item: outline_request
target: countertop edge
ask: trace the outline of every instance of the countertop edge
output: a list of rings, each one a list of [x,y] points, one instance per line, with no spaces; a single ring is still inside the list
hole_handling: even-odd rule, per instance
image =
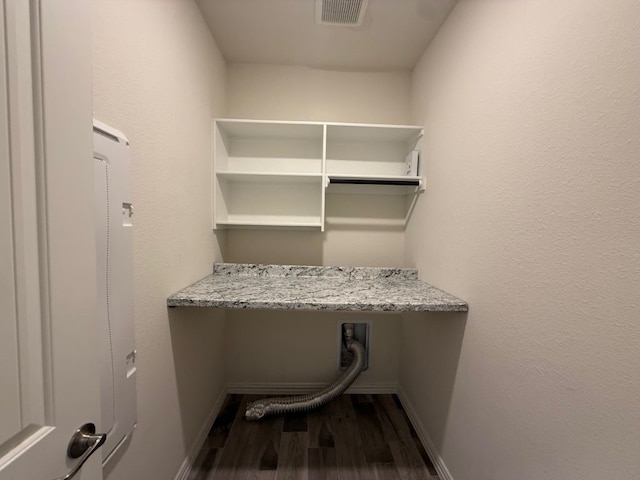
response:
[[[468,303],[419,279],[404,279],[404,283],[415,284],[417,295],[408,295],[409,300],[405,302],[401,295],[392,293],[396,279],[376,278],[377,283],[390,281],[389,294],[388,299],[379,300],[377,299],[357,297],[346,292],[343,299],[339,297],[327,298],[326,301],[300,298],[297,291],[287,299],[275,298],[266,292],[263,298],[253,292],[255,298],[240,298],[231,294],[226,299],[224,292],[210,290],[210,285],[218,276],[226,282],[230,280],[235,294],[236,288],[233,284],[236,278],[240,282],[245,282],[247,277],[242,275],[222,275],[215,273],[202,279],[168,297],[166,303],[168,307],[203,307],[228,309],[326,311],[365,312],[389,312],[393,313],[412,312],[469,312]],[[371,279],[350,279],[346,281],[355,285],[372,282]],[[346,280],[321,277],[317,281],[330,282],[334,281],[342,282]],[[266,282],[274,279],[274,277],[261,277]],[[309,276],[303,281],[308,282]],[[425,287],[429,292],[425,294]],[[296,282],[295,277],[291,281]]]
[[[317,304],[312,303],[298,304],[291,304],[279,302],[235,302],[212,300],[193,300],[182,298],[172,299],[170,296],[167,300],[167,307],[192,307],[263,310],[290,310],[313,311],[334,311],[367,312],[405,313],[416,312],[468,312],[468,306],[465,302],[429,305],[395,304]]]

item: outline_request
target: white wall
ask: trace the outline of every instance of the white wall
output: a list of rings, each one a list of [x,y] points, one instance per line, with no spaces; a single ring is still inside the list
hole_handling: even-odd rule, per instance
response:
[[[228,116],[232,118],[396,124],[408,124],[410,114],[409,104],[411,77],[408,71],[386,72],[352,72],[323,70],[294,66],[231,64],[228,68]],[[352,227],[346,226],[328,227],[325,233],[311,232],[248,230],[230,230],[228,234],[228,246],[224,253],[226,261],[237,262],[286,263],[322,265],[385,266],[402,266],[404,259],[404,233],[399,230],[382,230],[370,227]],[[384,204],[399,199],[369,197],[371,210],[384,208]],[[372,202],[379,202],[379,206],[372,206]]]
[[[428,188],[407,231],[407,262],[418,267],[422,278],[469,301],[469,316],[432,317],[427,321],[408,316],[404,321],[401,384],[455,480],[568,479],[639,479],[640,471],[640,208],[640,1],[566,0],[477,1],[461,0],[413,72],[414,122],[425,122]]]
[[[357,72],[314,69],[309,67],[247,64],[230,64],[228,70],[228,115],[233,118],[254,118],[258,119],[376,123],[392,123],[407,124],[409,117],[409,109],[411,77],[409,71],[377,72]]]
[[[219,238],[211,231],[210,201],[211,181],[211,117],[224,114],[226,66],[194,2],[145,0],[118,1],[94,0],[93,44],[94,110],[96,118],[123,131],[131,142],[133,161],[135,301],[135,327],[138,356],[138,425],[131,444],[123,458],[106,473],[109,479],[138,478],[173,479],[204,424],[214,403],[224,388],[222,348],[224,320],[220,312],[209,309],[167,309],[165,301],[168,295],[210,273],[213,261],[220,258]]]
[[[383,314],[289,311],[263,311],[237,310],[227,312],[227,326],[225,344],[227,355],[227,375],[230,391],[245,391],[266,388],[270,385],[279,388],[295,385],[302,387],[312,384],[327,385],[335,381],[340,373],[338,368],[339,350],[339,326],[346,322],[366,322],[370,324],[369,368],[355,382],[352,388],[381,391],[395,391],[398,381],[399,358],[397,353],[399,347],[401,315]]]
[[[322,70],[293,66],[230,64],[228,68],[228,116],[232,118],[369,123],[407,124],[409,119],[410,72],[351,72]],[[270,382],[274,384],[326,382],[334,379],[337,372],[337,322],[346,316],[324,312],[320,315],[311,313],[246,311],[228,313],[226,346],[229,385],[238,386]],[[229,262],[323,265],[381,266],[404,266],[404,232],[398,229],[382,230],[376,227],[339,225],[327,227],[326,232],[261,230],[229,230],[224,257]],[[371,320],[375,332],[371,350],[371,368],[358,384],[372,386],[395,384],[398,379],[398,358],[393,354],[398,348],[400,319],[394,315],[376,315],[365,317]],[[367,197],[365,210],[360,209],[362,196],[329,199],[327,213],[346,210],[356,217],[386,210],[394,200],[403,209],[401,198]],[[253,352],[246,357],[240,352]],[[290,361],[296,351],[296,361]]]

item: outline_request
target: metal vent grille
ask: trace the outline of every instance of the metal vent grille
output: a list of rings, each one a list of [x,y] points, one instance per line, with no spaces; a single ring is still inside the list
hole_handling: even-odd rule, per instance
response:
[[[368,0],[316,0],[316,22],[323,25],[346,26],[361,26],[363,22]]]

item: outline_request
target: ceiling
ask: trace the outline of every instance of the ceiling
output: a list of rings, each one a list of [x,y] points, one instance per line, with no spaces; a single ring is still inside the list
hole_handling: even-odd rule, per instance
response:
[[[370,0],[362,27],[341,27],[315,24],[315,0],[197,0],[200,9],[225,59],[231,63],[251,63],[305,66],[326,69],[370,71],[399,70],[412,69],[454,5],[456,0]]]

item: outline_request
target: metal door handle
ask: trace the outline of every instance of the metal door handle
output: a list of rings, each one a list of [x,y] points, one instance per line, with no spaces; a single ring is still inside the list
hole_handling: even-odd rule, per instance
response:
[[[79,458],[78,462],[68,474],[54,480],[69,480],[75,476],[89,457],[106,441],[107,434],[95,434],[96,429],[93,423],[86,423],[76,431],[68,444],[67,453],[68,458],[74,459]]]

